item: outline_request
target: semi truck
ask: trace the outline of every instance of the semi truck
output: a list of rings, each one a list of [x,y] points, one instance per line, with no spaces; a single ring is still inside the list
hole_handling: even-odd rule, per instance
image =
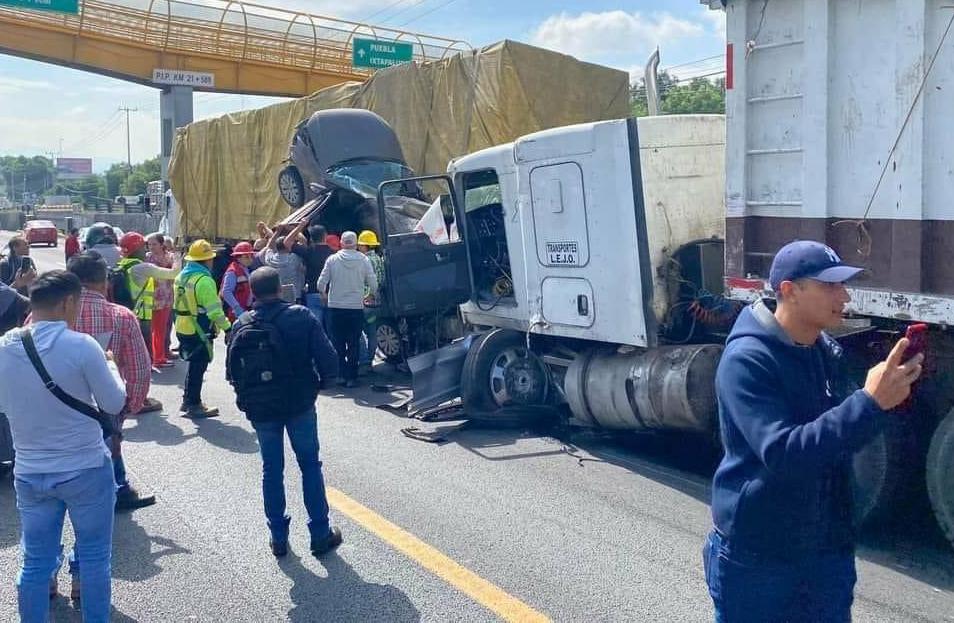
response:
[[[757,193],[775,188],[764,170],[788,179],[815,163],[793,162],[786,172],[745,162],[762,149],[739,139],[738,116],[701,115],[652,117],[591,123],[548,130],[453,160],[446,175],[414,179],[443,186],[462,239],[437,247],[419,232],[383,231],[389,287],[414,296],[439,290],[446,302],[460,302],[460,314],[473,334],[450,345],[411,359],[416,407],[423,409],[459,395],[466,413],[505,417],[509,409],[539,409],[565,416],[579,424],[614,430],[681,433],[687,444],[711,445],[719,442],[714,377],[726,336],[740,310],[753,299],[773,299],[766,281],[770,259],[783,244],[798,237],[826,240],[849,259],[867,265],[871,274],[850,289],[853,298],[848,319],[833,335],[845,349],[847,391],[862,384],[865,371],[882,358],[911,322],[930,323],[929,369],[918,387],[910,416],[892,418],[888,429],[853,458],[857,521],[871,524],[888,518],[920,480],[927,487],[940,526],[952,536],[954,417],[947,413],[954,399],[948,372],[951,352],[949,300],[942,292],[902,290],[891,285],[888,267],[911,259],[893,257],[890,234],[874,260],[834,234],[831,218],[821,228],[790,221],[748,223],[734,211],[740,200],[751,209],[769,200]],[[377,193],[382,214],[410,180],[384,182]],[[804,126],[772,120],[764,132],[783,132],[786,138]],[[751,106],[745,94],[731,93],[730,106]],[[829,192],[847,181],[828,175]]]

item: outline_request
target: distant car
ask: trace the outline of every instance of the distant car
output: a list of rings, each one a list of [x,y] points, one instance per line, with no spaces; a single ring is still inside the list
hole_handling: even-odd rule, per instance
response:
[[[45,243],[49,246],[56,247],[58,244],[58,231],[55,225],[51,221],[45,220],[32,220],[26,222],[24,228],[24,234],[27,241],[30,245]]]

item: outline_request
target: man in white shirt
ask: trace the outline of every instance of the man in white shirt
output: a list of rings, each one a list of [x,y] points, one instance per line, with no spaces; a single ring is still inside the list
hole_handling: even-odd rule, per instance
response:
[[[50,585],[61,563],[61,540],[64,516],[68,510],[76,537],[75,549],[81,564],[81,580],[84,588],[82,604],[83,621],[108,621],[110,610],[111,547],[115,498],[115,484],[110,456],[99,422],[61,402],[45,385],[28,356],[23,343],[24,331],[30,331],[42,364],[54,383],[72,397],[114,416],[122,410],[126,400],[123,382],[116,368],[93,337],[69,330],[75,320],[81,292],[81,283],[76,276],[61,270],[42,274],[30,288],[33,323],[29,329],[9,331],[0,341],[0,410],[8,415],[16,453],[15,486],[22,533],[21,544],[23,563],[17,577],[19,612],[22,622],[44,622],[48,619]]]

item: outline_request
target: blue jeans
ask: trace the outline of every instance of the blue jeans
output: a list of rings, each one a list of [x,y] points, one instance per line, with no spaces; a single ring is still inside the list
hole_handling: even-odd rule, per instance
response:
[[[313,406],[308,411],[285,420],[252,422],[258,438],[263,465],[262,487],[265,513],[272,540],[281,543],[287,542],[290,518],[286,513],[286,502],[283,473],[284,469],[284,434],[286,430],[302,474],[303,496],[309,518],[308,525],[312,540],[324,539],[330,533],[329,510],[319,456],[319,447],[316,410]]]
[[[322,301],[319,294],[305,294],[305,302],[306,306],[312,313],[325,330],[328,334],[328,328],[326,324],[326,310],[327,308]]]
[[[371,311],[365,309],[365,322],[360,342],[359,353],[359,365],[373,365],[373,361],[377,350],[377,339],[376,335],[378,323],[377,318],[377,310]]]
[[[704,569],[710,595],[714,602],[716,623],[822,622],[827,623],[850,623],[854,586],[856,582],[855,560],[853,552],[821,554],[810,559],[793,562],[769,561],[747,552],[734,551],[721,535],[713,531],[708,537],[703,552]]]
[[[23,565],[17,577],[20,617],[24,623],[47,622],[49,612],[49,583],[61,563],[61,539],[65,514],[68,510],[76,537],[75,550],[83,564],[80,577],[83,590],[81,605],[83,618],[86,623],[105,622],[109,620],[111,592],[111,554],[115,498],[115,485],[112,462],[105,456],[101,467],[71,472],[17,475],[14,479],[21,525]]]

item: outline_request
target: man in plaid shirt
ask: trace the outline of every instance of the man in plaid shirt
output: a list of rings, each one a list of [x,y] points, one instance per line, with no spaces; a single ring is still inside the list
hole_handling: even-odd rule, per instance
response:
[[[139,413],[147,403],[151,377],[151,363],[136,317],[129,309],[107,301],[105,294],[107,290],[108,269],[105,261],[96,252],[86,252],[74,256],[68,264],[68,270],[79,278],[83,286],[76,322],[73,330],[93,336],[105,350],[111,351],[126,388],[127,400],[121,419],[128,415]],[[155,495],[142,495],[129,484],[121,452],[121,433],[114,436],[111,446],[117,487],[117,510],[134,509],[155,504]],[[121,421],[116,429],[121,431]]]

